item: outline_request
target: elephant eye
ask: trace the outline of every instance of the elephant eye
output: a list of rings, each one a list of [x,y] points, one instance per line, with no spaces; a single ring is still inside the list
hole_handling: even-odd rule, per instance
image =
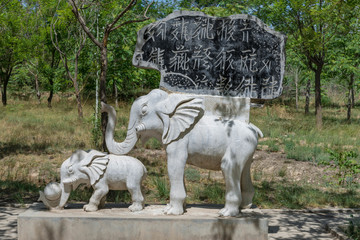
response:
[[[142,107],[141,114],[144,115],[147,113],[148,107],[149,106],[145,105]]]
[[[73,169],[72,166],[69,166],[68,168],[68,172],[71,173],[73,173]]]

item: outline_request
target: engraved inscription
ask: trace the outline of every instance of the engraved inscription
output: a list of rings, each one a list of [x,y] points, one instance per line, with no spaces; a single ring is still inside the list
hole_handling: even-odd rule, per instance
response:
[[[270,99],[280,96],[282,89],[282,83],[285,65],[285,36],[270,29],[255,17],[247,15],[236,15],[224,18],[211,17],[199,12],[191,12],[183,11],[174,13],[163,19],[146,26],[138,34],[138,41],[135,51],[133,62],[136,67],[153,68],[161,71],[161,86],[170,90],[190,93]]]

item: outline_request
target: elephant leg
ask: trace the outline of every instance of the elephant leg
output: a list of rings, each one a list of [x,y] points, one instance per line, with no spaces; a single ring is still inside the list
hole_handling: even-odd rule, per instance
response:
[[[225,180],[226,186],[225,203],[225,207],[219,211],[219,216],[235,216],[239,214],[239,207],[242,200],[241,192],[240,177],[241,179],[242,166],[231,156],[237,156],[232,153],[230,148],[228,148],[223,158],[221,163],[221,167]]]
[[[184,170],[188,155],[187,150],[187,146],[186,141],[182,141],[178,141],[173,143],[167,146],[167,163],[168,173],[170,181],[170,204],[165,208],[165,213],[171,215],[180,215],[184,213],[184,203],[186,196],[184,181]]]
[[[131,183],[127,183],[127,187],[132,197],[132,204],[133,205],[129,206],[129,210],[133,212],[136,211],[141,211],[144,207],[144,199],[143,195],[141,191],[141,181],[137,181],[139,182]]]
[[[94,186],[94,191],[90,199],[89,204],[84,205],[83,209],[88,212],[90,212],[97,211],[101,200],[107,194],[109,190],[108,186],[105,184],[103,185],[98,185]]]
[[[250,169],[250,168],[252,161],[252,156],[251,156],[246,163],[241,175],[241,187],[242,201],[240,207],[243,208],[250,208],[252,204],[252,200],[255,192],[254,189],[251,178]]]
[[[106,200],[106,194],[105,196],[101,198],[100,203],[98,207],[99,209],[104,208]]]

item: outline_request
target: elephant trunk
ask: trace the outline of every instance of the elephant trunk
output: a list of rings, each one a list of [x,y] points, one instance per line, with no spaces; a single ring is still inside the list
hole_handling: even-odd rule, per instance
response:
[[[62,183],[61,184],[60,186],[62,191],[61,194],[60,202],[59,203],[58,208],[60,208],[60,209],[64,207],[67,202],[71,192],[71,185],[66,184]]]
[[[132,149],[135,145],[138,139],[135,127],[135,120],[134,118],[130,116],[129,124],[126,138],[123,142],[119,143],[114,140],[114,131],[116,123],[116,112],[114,108],[106,104],[102,103],[102,111],[108,113],[108,123],[106,128],[105,139],[106,144],[108,149],[110,153],[119,155],[123,155],[126,154],[132,150]]]

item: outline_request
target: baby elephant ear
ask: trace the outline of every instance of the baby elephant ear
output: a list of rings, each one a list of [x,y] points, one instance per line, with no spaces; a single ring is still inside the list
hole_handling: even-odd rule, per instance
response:
[[[106,170],[108,162],[109,162],[109,156],[104,153],[103,153],[96,151],[90,151],[87,156],[82,162],[82,166],[80,170],[88,175],[90,182],[91,185],[94,185],[104,174]]]
[[[186,133],[186,131],[195,125],[199,119],[203,116],[204,112],[203,99],[199,98],[190,97],[185,95],[174,94],[172,97],[170,94],[164,105],[164,111],[161,115],[164,125],[164,129],[162,137],[163,144],[168,144],[180,137],[182,133]]]

